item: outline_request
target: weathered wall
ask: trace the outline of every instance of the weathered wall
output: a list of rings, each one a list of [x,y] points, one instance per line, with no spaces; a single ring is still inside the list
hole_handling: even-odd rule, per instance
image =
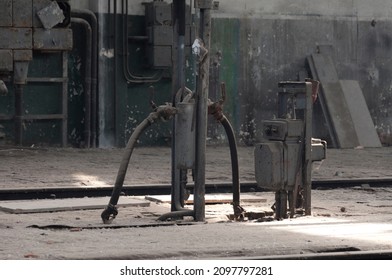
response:
[[[213,36],[211,53],[219,68],[214,72],[217,76],[212,79],[212,89],[217,88],[213,82],[226,81],[229,98],[225,106],[225,110],[243,143],[252,143],[260,137],[258,127],[261,120],[273,117],[276,112],[276,94],[278,82],[284,80],[297,80],[299,72],[306,72],[306,57],[317,51],[317,45],[333,45],[333,56],[341,79],[355,79],[359,81],[376,127],[381,134],[391,135],[392,123],[391,117],[392,93],[391,75],[392,39],[390,32],[392,25],[392,4],[386,0],[371,1],[359,0],[306,1],[270,0],[221,0],[219,10],[213,12]],[[116,143],[124,143],[133,127],[150,111],[145,105],[148,86],[127,85],[120,77],[116,82],[121,90],[117,98],[116,117],[108,122],[102,120],[112,107],[114,100],[100,100],[105,103],[101,109],[106,111],[101,116],[102,132],[122,139]],[[106,12],[108,1],[81,1],[71,0],[71,4],[79,8],[89,7],[95,12]],[[131,14],[136,16],[132,20],[139,21],[144,12],[141,0],[129,1]],[[323,124],[319,109],[316,104],[316,116],[315,136],[326,138],[326,130]],[[109,81],[103,83],[101,89],[112,91],[111,80],[113,69],[101,67],[100,76]],[[170,86],[165,84],[163,88],[166,92],[162,101],[170,97]],[[103,57],[101,63],[110,65],[112,57]],[[221,131],[215,131],[213,137],[220,138]],[[110,94],[100,92],[101,96],[106,96],[112,98]],[[135,34],[144,30],[141,26]],[[131,45],[136,50],[141,46]],[[136,116],[134,108],[139,108]],[[120,132],[126,127],[126,132]],[[187,0],[187,4],[194,1]]]
[[[354,79],[359,81],[372,116],[376,126],[380,132],[389,134],[391,127],[390,109],[392,100],[390,75],[392,70],[390,62],[392,53],[390,46],[392,37],[388,32],[392,26],[392,22],[388,20],[378,20],[375,24],[370,21],[353,18],[321,18],[317,17],[297,18],[278,18],[217,18],[213,21],[214,25],[213,33],[214,37],[213,52],[222,52],[221,68],[220,72],[222,79],[230,82],[231,101],[237,106],[231,106],[232,119],[236,120],[237,128],[245,138],[258,138],[257,129],[260,120],[273,117],[276,112],[276,101],[277,82],[284,80],[297,80],[299,71],[304,73],[307,69],[305,61],[307,56],[317,51],[317,45],[333,45],[333,55],[340,79]],[[325,138],[324,130],[317,126],[316,136]]]
[[[244,1],[228,0],[220,0],[220,9],[216,14],[225,15],[223,16],[231,15],[235,17],[244,17],[266,15],[301,15],[306,16],[310,15],[325,16],[333,16],[331,17],[344,16],[373,17],[389,17],[392,13],[390,2],[386,0],[373,1],[359,0],[332,0],[328,1],[316,0],[313,1],[303,0],[292,1],[288,0],[248,0]]]
[[[392,5],[386,1],[371,3],[364,1],[337,1],[319,2],[297,1],[293,4],[286,1],[221,1],[220,10],[215,12],[213,34],[214,38],[213,51],[223,53],[220,72],[224,79],[235,79],[235,82],[231,81],[231,102],[230,112],[240,136],[246,142],[252,142],[260,137],[257,127],[262,119],[271,118],[276,112],[276,97],[277,83],[282,80],[297,80],[299,72],[307,71],[305,61],[307,56],[317,51],[318,45],[331,45],[338,73],[341,79],[355,79],[359,81],[377,130],[382,135],[390,135],[392,126],[391,113],[392,98],[391,87],[391,36],[390,31],[392,22],[389,18]],[[316,106],[316,117],[315,136],[327,138],[327,132],[320,116],[320,107]]]

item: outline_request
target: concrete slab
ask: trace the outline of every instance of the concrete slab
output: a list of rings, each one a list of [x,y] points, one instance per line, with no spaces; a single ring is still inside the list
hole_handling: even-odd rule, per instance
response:
[[[63,199],[57,199],[49,200],[51,199],[36,200],[14,201],[0,201],[0,209],[1,211],[15,214],[32,213],[48,212],[67,211],[77,210],[98,209],[104,209],[107,205],[109,201],[110,197],[99,197],[95,198],[85,198]],[[118,206],[121,207],[146,207],[150,206],[150,202],[144,200],[139,198],[129,197],[121,197]]]
[[[335,140],[338,148],[352,148],[360,145],[354,126],[352,118],[346,102],[342,87],[340,83],[336,69],[330,56],[322,54],[312,54],[312,60],[314,67],[312,71],[313,78],[319,80],[321,84],[320,91],[320,97],[324,104],[323,109],[325,116],[330,120],[326,122],[332,124]]]
[[[340,80],[346,102],[351,116],[353,121],[354,126],[360,145],[364,147],[382,147],[381,143],[377,133],[367,105],[358,81],[352,80]]]

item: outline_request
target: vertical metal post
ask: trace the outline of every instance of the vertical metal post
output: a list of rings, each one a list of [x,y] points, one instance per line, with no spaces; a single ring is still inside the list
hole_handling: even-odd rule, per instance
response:
[[[172,103],[175,108],[177,105],[176,94],[179,89],[185,87],[185,21],[185,0],[173,0],[173,20],[174,18],[173,35],[172,60],[173,64],[172,71],[173,71],[172,90]],[[171,209],[173,211],[179,211],[178,206],[183,207],[183,192],[182,179],[186,174],[186,170],[182,170],[178,169],[175,155],[176,151],[175,146],[177,139],[175,139],[176,132],[175,119],[173,119],[172,130],[173,139],[172,142],[172,166],[171,164],[172,172],[172,193],[171,202],[172,200]]]
[[[196,159],[195,178],[194,203],[195,221],[205,221],[205,160],[206,148],[207,126],[207,119],[209,80],[209,71],[210,57],[208,53],[207,53],[200,62],[199,67],[199,74],[197,84],[197,104],[196,143]],[[199,36],[202,40],[206,49],[210,50],[211,24],[211,16],[212,0],[208,0],[206,1],[197,1],[200,9],[200,13]]]
[[[113,130],[114,128],[115,141],[116,145],[119,145],[119,138],[117,134],[118,130],[117,125],[117,114],[118,102],[117,83],[117,65],[118,61],[117,54],[118,49],[117,46],[117,23],[118,25],[117,16],[117,0],[114,0],[113,9],[113,52],[114,56],[113,67],[113,92],[114,96],[113,101],[114,101],[113,106]]]
[[[306,103],[306,107],[304,115],[305,123],[305,130],[304,149],[305,149],[304,153],[303,179],[304,197],[304,201],[305,215],[311,215],[311,176],[312,166],[311,149],[312,145],[311,141],[312,137],[312,113],[313,109],[312,94],[312,83],[306,81],[306,98],[305,96]]]

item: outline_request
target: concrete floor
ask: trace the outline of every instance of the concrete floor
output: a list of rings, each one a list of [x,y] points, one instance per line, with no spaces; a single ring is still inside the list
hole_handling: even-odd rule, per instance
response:
[[[335,252],[392,251],[392,187],[375,188],[370,185],[360,185],[350,188],[312,191],[312,215],[277,221],[266,219],[247,220],[243,222],[234,222],[227,218],[233,212],[230,204],[215,204],[206,206],[206,223],[196,223],[190,218],[175,222],[158,222],[157,218],[170,210],[170,203],[150,202],[148,206],[129,206],[119,208],[119,214],[111,225],[104,225],[100,219],[101,209],[75,210],[22,214],[0,213],[0,259],[200,259],[280,257],[291,255],[303,255]],[[105,186],[113,184],[121,158],[121,149],[102,150],[48,149],[25,149],[5,148],[0,150],[0,159],[2,163],[0,170],[1,180],[0,189],[15,189],[66,186]],[[392,148],[329,150],[327,158],[313,173],[313,178],[319,180],[354,178],[392,178]],[[170,150],[166,148],[137,148],[132,157],[126,184],[153,184],[170,182]],[[231,181],[228,147],[208,147],[206,181],[211,182]],[[239,154],[241,182],[254,180],[253,161],[253,151],[251,147],[239,147]],[[274,199],[273,193],[262,192],[262,202],[242,202],[246,211],[255,213],[270,212]],[[69,200],[56,199],[59,205],[68,204]],[[135,197],[144,202],[145,197]]]

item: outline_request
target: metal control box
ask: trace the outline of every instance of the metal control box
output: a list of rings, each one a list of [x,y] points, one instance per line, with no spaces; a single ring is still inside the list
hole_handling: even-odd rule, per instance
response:
[[[276,219],[283,219],[287,217],[288,207],[291,218],[297,213],[296,209],[303,208],[305,215],[310,215],[311,211],[311,180],[312,162],[321,160],[326,157],[326,142],[318,139],[312,139],[312,114],[314,98],[317,94],[319,82],[312,80],[308,80],[304,82],[280,82],[278,96],[278,113],[279,119],[270,120],[262,122],[262,130],[263,138],[262,142],[256,145],[254,154],[255,158],[255,178],[259,187],[275,191],[275,203],[273,207]]]
[[[175,55],[176,49],[173,49],[173,43],[175,46],[176,36],[174,30],[173,14],[173,7],[172,3],[167,3],[163,1],[154,1],[152,2],[146,2],[142,4],[145,6],[145,19],[147,40],[146,44],[147,60],[150,67],[161,69],[172,67],[173,59],[172,55]],[[189,5],[186,5],[185,27],[183,42],[183,48],[190,53],[190,47],[194,40],[194,36],[195,32],[194,27],[192,24],[191,9]]]
[[[276,141],[272,142],[261,143],[257,144],[255,148],[255,175],[257,183],[260,187],[264,187],[268,189],[278,190],[284,187],[283,164],[283,142]]]
[[[295,187],[297,173],[301,158],[301,146],[303,131],[303,120],[280,119],[263,122],[264,141],[256,145],[255,150],[255,175],[258,186],[276,191],[281,190],[291,190]]]

